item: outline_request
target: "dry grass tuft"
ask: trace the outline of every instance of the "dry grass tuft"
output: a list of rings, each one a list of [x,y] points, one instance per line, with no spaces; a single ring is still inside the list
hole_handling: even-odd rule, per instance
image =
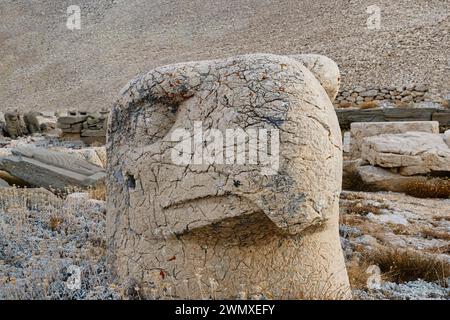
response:
[[[369,263],[378,265],[383,273],[389,276],[390,281],[400,283],[420,279],[428,281],[437,281],[443,286],[448,285],[446,280],[450,275],[450,264],[437,256],[432,254],[412,249],[403,249],[391,248],[384,246],[379,246],[368,253],[365,258]]]
[[[98,184],[88,189],[89,197],[92,199],[106,201],[106,185],[103,183],[99,184]]]
[[[379,214],[383,214],[382,210],[387,209],[389,209],[389,206],[384,204],[380,204],[379,206],[376,206],[372,204],[367,204],[360,202],[356,202],[348,205],[346,209],[346,213],[349,214],[354,214],[361,215],[363,216],[369,214],[367,213]]]
[[[410,182],[406,184],[405,190],[407,194],[415,197],[422,198],[450,198],[450,180],[442,178],[438,180],[437,179],[433,179],[421,181]]]
[[[411,105],[410,104],[409,102],[401,101],[396,101],[395,104],[396,107],[399,108],[407,108]]]
[[[360,109],[366,109],[377,108],[379,106],[379,102],[377,101],[366,101],[362,103],[361,102]]]
[[[450,233],[445,231],[442,231],[430,228],[422,228],[421,230],[421,234],[426,237],[437,239],[441,239],[443,240],[450,241]]]
[[[51,215],[49,222],[49,226],[52,231],[56,231],[61,224],[62,223],[62,219],[61,218],[54,215],[52,217]]]

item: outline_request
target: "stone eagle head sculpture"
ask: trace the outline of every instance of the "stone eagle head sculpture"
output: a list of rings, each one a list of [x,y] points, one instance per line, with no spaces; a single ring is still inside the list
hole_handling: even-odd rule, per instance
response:
[[[337,297],[349,297],[349,287],[338,232],[338,205],[341,182],[342,159],[341,134],[332,102],[339,88],[339,71],[333,60],[317,55],[282,56],[267,54],[252,54],[217,60],[182,63],[159,67],[129,82],[112,108],[110,115],[107,146],[108,160],[108,204],[107,227],[110,255],[116,276],[123,280],[130,278],[139,283],[147,298],[232,298],[250,296],[285,298],[318,297],[331,287]]]

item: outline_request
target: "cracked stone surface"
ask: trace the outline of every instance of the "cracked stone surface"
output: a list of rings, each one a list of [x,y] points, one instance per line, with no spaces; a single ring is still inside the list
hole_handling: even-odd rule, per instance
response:
[[[424,174],[432,172],[450,172],[450,149],[444,141],[442,135],[424,132],[408,132],[401,134],[383,134],[365,138],[362,144],[362,160],[367,161],[371,164],[386,168],[398,168],[400,174],[407,176],[419,174]]]
[[[350,138],[350,155],[351,159],[361,158],[361,154],[362,144],[365,138],[376,136],[382,134],[394,134],[405,133],[410,131],[431,133],[435,134],[439,134],[439,122],[435,121],[394,121],[390,122],[355,122],[351,123]]]
[[[331,101],[339,79],[325,79],[334,72],[318,72],[319,68],[301,62],[302,58],[263,54],[252,54],[220,60],[191,62],[160,67],[133,79],[122,91],[110,114],[107,147],[107,234],[113,270],[119,280],[136,280],[146,298],[234,298],[254,295],[272,298],[330,297],[349,298],[349,286],[338,234],[338,212],[342,165],[341,134]],[[195,121],[202,121],[203,128],[228,129],[279,129],[279,168],[276,174],[264,175],[259,164],[174,164],[171,155],[176,143],[171,138],[174,130],[182,128],[192,133]]]

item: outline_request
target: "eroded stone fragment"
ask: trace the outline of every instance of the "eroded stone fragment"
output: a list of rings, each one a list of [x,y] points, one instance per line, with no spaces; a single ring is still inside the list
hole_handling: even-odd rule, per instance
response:
[[[122,282],[131,279],[142,287],[141,293],[148,298],[235,298],[245,294],[276,298],[324,297],[327,291],[338,298],[349,297],[349,286],[338,234],[338,206],[341,184],[342,162],[341,134],[333,106],[327,93],[313,73],[296,59],[277,55],[255,54],[220,60],[191,62],[159,67],[130,81],[111,110],[109,122],[107,150],[107,229],[110,257],[116,274]],[[278,155],[273,162],[227,161],[244,153],[250,160],[251,144],[261,146],[262,137],[254,139],[252,133],[263,133],[279,138],[271,141],[271,155]],[[247,134],[246,139],[226,140],[226,130]],[[231,154],[216,156],[233,145]],[[191,149],[179,148],[180,144],[187,141]],[[217,158],[211,161],[211,150]],[[209,129],[216,129],[214,136]]]
[[[355,172],[352,175],[355,182],[354,174],[355,174],[359,177],[360,181],[355,185],[349,186],[349,189],[355,190],[374,191],[388,191],[404,193],[417,197],[433,198],[432,197],[446,198],[450,197],[450,182],[448,179],[437,177],[430,177],[418,175],[412,176],[404,176],[400,174],[384,168],[368,165],[364,165],[355,168]]]
[[[385,134],[364,138],[362,144],[362,160],[367,161],[372,165],[388,168],[398,168],[400,174],[405,175],[425,174],[432,172],[450,172],[450,149],[439,134],[435,134],[423,132],[409,132],[401,134]]]
[[[435,121],[401,121],[397,122],[355,122],[351,123],[350,150],[350,155],[353,160],[361,157],[361,145],[364,138],[384,134],[393,134],[404,133],[409,131],[413,131],[433,133],[439,133],[439,122]]]
[[[32,185],[37,186],[62,190],[71,187],[87,187],[95,184],[104,179],[105,174],[102,168],[81,159],[75,155],[68,154],[43,148],[29,147],[19,147],[12,150],[13,155],[0,158],[0,169]]]

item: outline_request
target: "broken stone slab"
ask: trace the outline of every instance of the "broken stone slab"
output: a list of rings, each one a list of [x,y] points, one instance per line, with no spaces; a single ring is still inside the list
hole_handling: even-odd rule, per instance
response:
[[[85,121],[87,121],[86,120],[88,116],[86,115],[76,115],[70,116],[72,115],[65,115],[67,116],[62,116],[58,118],[57,123],[58,127],[61,125],[70,125],[79,124]]]
[[[342,152],[340,128],[330,97],[313,72],[297,60],[290,57],[264,54],[253,54],[218,60],[193,62],[159,67],[129,82],[112,108],[108,131],[107,156],[107,233],[110,258],[119,282],[132,277],[141,285],[143,296],[158,298],[202,298],[206,283],[213,288],[215,298],[230,299],[238,297],[244,285],[258,295],[267,295],[273,298],[294,299],[307,295],[318,298],[323,296],[313,288],[331,288],[333,297],[349,298],[349,286],[338,231],[339,212],[338,208],[342,173]],[[184,129],[189,140],[200,123],[202,129],[245,131],[251,129],[279,133],[279,153],[274,151],[279,167],[273,173],[264,162],[227,164],[203,159],[199,162],[180,162],[173,158],[185,153],[190,157],[191,151],[178,150],[174,133]],[[148,283],[153,283],[157,287],[171,287],[168,296],[152,290]],[[234,146],[234,140],[226,143]]]
[[[9,174],[8,172],[0,170],[0,179],[1,179],[5,181],[11,186],[26,186],[26,187],[30,186],[28,183],[16,177]]]
[[[4,180],[0,178],[0,188],[7,188],[11,186]]]
[[[405,193],[416,197],[433,198],[446,198],[450,197],[450,180],[438,177],[416,176],[404,176],[385,168],[377,167],[366,165],[358,166],[351,162],[344,166],[344,177],[343,179],[346,183],[345,189],[359,191],[387,191]]]
[[[450,172],[450,149],[444,141],[442,135],[424,132],[409,132],[400,134],[385,134],[364,138],[362,144],[362,160],[368,162],[372,165],[387,168],[398,168],[401,175],[407,175],[424,174],[432,172]]]
[[[426,132],[431,133],[439,133],[439,123],[435,121],[399,121],[395,122],[355,122],[351,123],[350,138],[350,156],[353,160],[361,157],[361,145],[364,138],[384,134],[393,133],[391,134],[404,133],[410,131]]]
[[[68,128],[64,128],[58,127],[63,130],[63,133],[81,133],[82,129],[82,123],[78,123],[71,125]]]
[[[106,131],[105,129],[97,130],[93,130],[87,129],[82,131],[81,134],[82,137],[106,137]]]
[[[88,148],[75,149],[63,148],[58,148],[54,150],[70,154],[75,155],[80,159],[88,161],[88,162],[103,168],[107,167],[106,166],[106,152],[105,147],[92,147]]]
[[[44,148],[28,147],[20,147],[12,150],[13,155],[0,158],[0,170],[6,171],[13,176],[25,181],[31,185],[60,190],[64,190],[70,187],[89,187],[103,180],[105,176],[104,170],[100,167],[79,158],[79,157],[61,152],[49,150]]]

